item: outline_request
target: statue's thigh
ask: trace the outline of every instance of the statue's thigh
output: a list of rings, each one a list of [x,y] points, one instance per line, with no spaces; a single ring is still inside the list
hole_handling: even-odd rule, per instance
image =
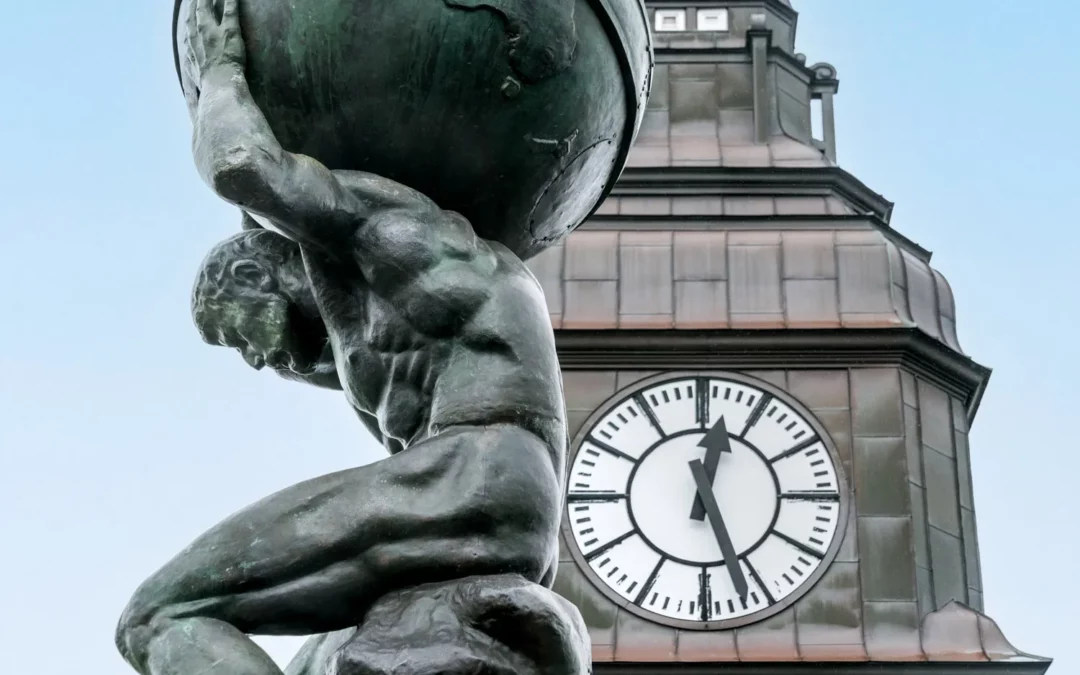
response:
[[[542,581],[556,550],[561,501],[561,479],[556,473],[552,450],[532,433],[511,425],[455,427],[385,461],[388,470],[385,478],[395,484],[395,505],[373,517],[379,531],[368,558],[379,569],[380,576],[440,580],[478,574],[517,573],[535,582]]]
[[[561,494],[548,449],[536,436],[511,426],[456,428],[380,462],[316,478],[282,490],[234,514],[207,532],[162,568],[138,590],[128,610],[147,615],[206,616],[223,620],[247,632],[315,633],[339,629],[354,623],[370,603],[390,590],[432,581],[472,575],[512,572],[538,582],[547,570],[556,542]]]

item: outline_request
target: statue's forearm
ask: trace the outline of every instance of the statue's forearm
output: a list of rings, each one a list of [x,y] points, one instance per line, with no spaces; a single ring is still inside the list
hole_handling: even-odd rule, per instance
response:
[[[201,176],[225,199],[244,206],[241,202],[264,202],[273,197],[267,189],[273,182],[273,174],[285,154],[264,116],[251,96],[243,70],[238,66],[220,66],[207,72],[201,82],[201,89],[194,130],[194,148],[196,163]]]
[[[245,76],[239,67],[225,66],[209,71],[203,78],[195,124],[194,153],[200,174],[218,195],[249,213],[267,219],[277,230],[300,243],[334,253],[337,241],[352,233],[359,218],[366,214],[359,203],[346,193],[329,169],[313,159],[285,151],[274,135],[262,112],[251,96]]]

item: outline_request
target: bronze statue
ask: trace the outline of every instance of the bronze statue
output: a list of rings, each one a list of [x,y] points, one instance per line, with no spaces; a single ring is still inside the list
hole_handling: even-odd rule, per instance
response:
[[[237,349],[255,370],[268,366],[286,378],[338,390],[392,455],[383,461],[302,482],[241,510],[203,535],[139,587],[121,619],[116,640],[126,660],[143,675],[280,675],[281,671],[247,634],[323,635],[305,649],[290,673],[584,673],[590,669],[586,634],[575,608],[548,591],[556,570],[567,442],[561,379],[546,304],[540,286],[515,252],[499,241],[478,236],[470,220],[407,186],[373,173],[335,168],[283,148],[248,86],[240,0],[193,0],[186,16],[188,98],[194,121],[194,154],[200,174],[219,196],[243,210],[246,229],[213,248],[202,266],[193,294],[193,316],[204,341]],[[528,252],[539,244],[520,227],[504,227],[501,238]],[[552,222],[568,232],[583,214],[559,212]]]

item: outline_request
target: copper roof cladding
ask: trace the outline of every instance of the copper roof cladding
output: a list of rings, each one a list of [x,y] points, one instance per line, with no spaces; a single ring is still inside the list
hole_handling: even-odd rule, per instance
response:
[[[838,90],[836,69],[823,63],[807,66],[805,57],[794,53],[795,13],[777,2],[746,2],[730,9],[730,32],[655,32],[655,63],[651,93],[636,144],[628,161],[628,167],[706,166],[737,167],[834,167],[835,150],[832,95]],[[812,100],[822,101],[822,139],[814,138],[811,120]],[[681,3],[663,2],[665,9]]]
[[[716,80],[725,76],[725,67],[737,72],[737,67],[721,64],[657,64],[654,78],[654,98],[650,99],[636,143],[629,155],[627,167],[679,167],[684,166],[806,168],[836,166],[817,148],[783,134],[775,134],[765,143],[754,143],[754,111],[750,109],[715,109],[710,117],[693,117],[694,111],[682,109],[693,104],[682,100],[683,95],[713,97],[720,93]],[[663,101],[666,86],[668,95],[673,95],[672,108],[656,108],[652,101]],[[806,122],[808,126],[809,105],[807,101]],[[702,79],[692,79],[694,74],[700,74]]]
[[[994,670],[999,673],[1044,673],[1053,661],[1022,652],[1009,643],[993,619],[958,602],[952,602],[925,616],[920,626],[909,626],[906,621],[892,625],[882,622],[858,644],[809,644],[797,638],[794,621],[772,622],[766,630],[741,629],[719,633],[679,632],[664,640],[661,632],[627,631],[623,642],[623,624],[616,626],[615,645],[594,646],[594,665],[596,673],[621,672],[618,663],[759,663],[780,661],[827,667],[831,673],[868,672],[869,668],[858,668],[859,663],[872,663],[875,669],[884,663],[909,663],[911,670],[889,672],[943,672],[933,666],[940,664],[982,663],[1011,664],[1014,668]],[[783,672],[798,673],[807,671],[791,668]],[[632,672],[651,672],[644,667]],[[843,662],[852,665],[841,669]]]
[[[946,279],[919,256],[904,249],[868,223],[861,229],[799,230],[776,223],[777,230],[639,231],[581,230],[529,262],[544,290],[555,330],[634,329],[746,329],[915,328],[962,354],[957,337],[953,296]],[[820,210],[826,210],[825,198],[818,198]]]

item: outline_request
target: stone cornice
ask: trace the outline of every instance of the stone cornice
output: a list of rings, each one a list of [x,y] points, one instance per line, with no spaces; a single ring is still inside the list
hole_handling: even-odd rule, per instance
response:
[[[563,370],[625,369],[638,370],[714,369],[718,370],[819,369],[854,367],[901,367],[930,381],[964,401],[969,425],[973,421],[992,371],[913,328],[891,329],[747,330],[690,331],[686,330],[555,330],[556,345]]]
[[[640,194],[644,191],[662,192],[666,194],[697,194],[714,193],[718,189],[744,188],[772,194],[791,193],[802,188],[829,187],[865,213],[874,214],[887,226],[890,222],[894,204],[868,187],[852,174],[838,167],[809,167],[805,168],[767,167],[715,167],[711,166],[689,167],[630,167],[625,170],[619,180],[613,194]]]
[[[787,168],[783,167],[706,167],[632,167],[625,170],[612,192],[612,196],[646,196],[761,195],[776,196],[817,194],[838,196],[859,212],[855,217],[860,223],[868,221],[896,243],[926,262],[931,261],[932,253],[890,227],[894,204],[868,187],[852,174],[838,167]],[[633,229],[645,229],[644,223],[655,223],[658,229],[681,229],[677,222],[696,223],[727,221],[721,217],[637,217],[593,215],[584,227],[594,229],[612,229],[615,223],[626,223]],[[762,224],[776,222],[823,221],[824,217],[743,217],[738,220],[750,223],[760,220]],[[684,226],[688,229],[706,229],[699,224]],[[852,217],[834,216],[836,221],[852,220]]]
[[[596,675],[871,675],[1043,675],[1051,664],[1044,661],[1020,662],[919,662],[903,663],[869,662],[835,662],[769,663],[715,663],[711,664],[669,663],[618,663],[596,662],[593,669]]]

